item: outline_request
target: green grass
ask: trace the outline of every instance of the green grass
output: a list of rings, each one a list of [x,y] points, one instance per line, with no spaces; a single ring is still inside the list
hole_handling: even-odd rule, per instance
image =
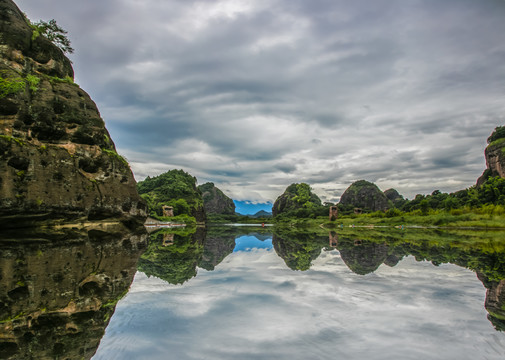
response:
[[[501,209],[497,207],[485,210],[485,208],[470,210],[464,210],[448,212],[444,211],[431,211],[424,215],[419,212],[405,213],[398,216],[388,217],[375,214],[348,215],[340,216],[336,221],[330,222],[327,217],[321,217],[314,219],[300,219],[292,218],[284,222],[294,226],[300,226],[305,227],[322,225],[327,228],[348,227],[353,225],[357,226],[398,227],[396,226],[413,227],[459,228],[505,229],[505,215],[501,213]]]

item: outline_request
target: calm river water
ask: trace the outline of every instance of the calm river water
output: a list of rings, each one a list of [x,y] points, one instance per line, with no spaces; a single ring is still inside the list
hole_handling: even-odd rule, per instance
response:
[[[505,359],[505,232],[447,231],[411,229],[340,229],[336,231],[249,227],[210,227],[206,229],[161,230],[149,236],[143,232],[133,234],[122,228],[98,226],[92,229],[64,229],[52,233],[0,234],[0,359],[193,360],[301,359]]]
[[[505,262],[503,233],[437,233],[424,230],[405,232],[395,229],[385,233],[366,230],[326,235],[285,231],[274,235],[263,229],[212,228],[206,233],[174,235],[169,232],[155,234],[146,252],[142,255],[130,291],[117,305],[94,359],[292,359],[505,359]]]

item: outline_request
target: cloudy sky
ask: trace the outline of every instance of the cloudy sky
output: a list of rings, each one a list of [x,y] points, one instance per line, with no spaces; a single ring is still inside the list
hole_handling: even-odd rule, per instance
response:
[[[76,54],[71,55],[78,84],[95,100],[120,153],[129,160],[138,181],[174,168],[182,168],[198,178],[200,184],[211,180],[235,200],[272,201],[292,182],[307,182],[324,201],[335,201],[353,181],[364,179],[374,182],[383,190],[393,187],[408,198],[435,190],[454,191],[473,185],[486,166],[483,154],[487,138],[495,127],[505,123],[505,0],[310,0],[145,0],[141,1],[125,0],[16,0],[17,5],[33,20],[53,18],[68,31]]]

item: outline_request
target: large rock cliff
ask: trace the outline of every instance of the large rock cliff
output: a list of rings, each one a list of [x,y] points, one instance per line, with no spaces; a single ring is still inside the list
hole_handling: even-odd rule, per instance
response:
[[[384,211],[392,207],[392,205],[382,191],[374,184],[365,180],[359,180],[349,186],[341,197],[340,201],[340,205],[351,207],[360,208],[366,211]]]
[[[218,188],[211,182],[198,186],[198,188],[201,191],[204,204],[204,209],[207,214],[212,214],[235,215],[235,205],[232,199],[227,196]]]
[[[482,176],[477,180],[477,185],[481,185],[490,177],[494,177],[498,176],[504,178],[505,178],[505,126],[501,127],[497,127],[491,135],[487,140],[489,145],[486,147],[485,152],[486,165],[487,167]]]
[[[118,154],[95,104],[86,92],[73,82],[73,70],[70,62],[61,50],[45,37],[36,33],[16,5],[11,0],[0,0],[0,226],[14,226],[30,225],[36,219],[96,220],[110,218],[139,222],[143,222],[146,215],[144,203],[137,194],[134,178],[127,162]]]

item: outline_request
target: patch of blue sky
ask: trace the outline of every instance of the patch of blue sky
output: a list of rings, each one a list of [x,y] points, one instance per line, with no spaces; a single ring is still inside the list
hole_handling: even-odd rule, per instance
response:
[[[235,245],[234,252],[243,251],[250,251],[254,249],[272,249],[273,247],[271,238],[262,241],[253,236],[243,236],[235,239]]]

